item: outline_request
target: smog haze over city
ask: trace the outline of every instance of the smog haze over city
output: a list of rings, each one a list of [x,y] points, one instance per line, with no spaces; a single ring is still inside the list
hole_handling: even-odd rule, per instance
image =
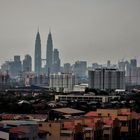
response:
[[[77,60],[85,60],[91,63],[93,62],[106,63],[107,60],[117,63],[122,58],[126,59],[130,59],[136,57],[139,63],[140,57],[139,53],[140,51],[140,19],[139,15],[140,11],[140,0],[0,0],[0,15],[1,19],[0,26],[0,63],[12,59],[14,55],[21,55],[23,58],[25,54],[30,54],[34,60],[34,55],[35,37],[39,26],[40,36],[41,34],[41,40],[42,58],[45,58],[46,46],[48,33],[50,28],[52,33],[54,48],[58,48],[60,52],[60,56],[62,63],[69,62],[71,63]]]

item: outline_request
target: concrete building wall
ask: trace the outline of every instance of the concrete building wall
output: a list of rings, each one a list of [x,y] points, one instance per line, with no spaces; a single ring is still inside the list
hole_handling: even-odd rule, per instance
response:
[[[61,73],[57,74],[51,74],[50,77],[50,86],[52,89],[56,89],[57,92],[69,92],[73,90],[74,82],[73,78],[74,80],[74,75],[70,74],[66,74]]]
[[[0,132],[0,139],[9,140],[9,133],[1,131]]]
[[[89,88],[100,89],[125,89],[125,72],[123,71],[119,71],[116,69],[108,69],[105,68],[101,69],[96,69],[92,71],[89,71],[88,76],[89,74]]]
[[[117,117],[117,115],[118,115],[120,111],[117,109],[97,109],[97,114],[101,114],[101,116],[112,116]]]
[[[59,122],[43,122],[41,123],[40,121],[39,129],[41,130],[48,131],[49,135],[48,133],[48,138],[46,139],[51,140],[60,140],[60,135],[61,125],[63,125]]]

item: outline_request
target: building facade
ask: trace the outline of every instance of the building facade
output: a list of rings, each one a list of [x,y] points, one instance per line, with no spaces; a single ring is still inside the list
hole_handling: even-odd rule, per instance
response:
[[[25,55],[25,57],[23,61],[23,72],[31,72],[32,70],[32,59],[30,55]]]
[[[92,71],[90,71],[88,72],[89,78],[89,88],[100,89],[104,89],[102,90],[109,89],[107,90],[118,89],[125,89],[125,73],[124,71],[120,71],[116,69],[111,69],[103,68],[101,69],[96,69]]]
[[[130,62],[130,79],[131,85],[137,85],[137,60],[135,59],[131,59]]]
[[[51,32],[49,32],[47,41],[46,54],[46,74],[48,74],[52,72],[53,62],[53,44]]]
[[[61,61],[60,63],[59,53],[58,49],[54,49],[53,54],[53,66],[52,73],[56,73],[60,72],[60,65]]]
[[[35,73],[38,75],[42,74],[41,73],[41,41],[39,31],[38,32],[36,36],[35,45]]]
[[[87,64],[87,62],[85,61],[76,61],[73,67],[73,72],[75,76],[76,80],[76,84],[84,83],[86,79]]]
[[[74,82],[74,75],[72,74],[68,74],[61,73],[57,74],[51,74],[50,77],[50,88],[51,88],[58,92],[71,92],[73,90]]]
[[[16,55],[14,57],[14,61],[12,61],[10,62],[10,66],[9,73],[11,77],[15,77],[20,75],[22,71],[22,64],[20,58],[20,56]]]
[[[71,64],[69,63],[65,63],[63,67],[63,72],[66,73],[72,73]]]

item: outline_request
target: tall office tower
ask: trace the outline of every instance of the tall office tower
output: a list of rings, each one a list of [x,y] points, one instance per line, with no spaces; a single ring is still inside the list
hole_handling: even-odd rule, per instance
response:
[[[85,61],[76,61],[74,65],[73,71],[75,76],[76,84],[83,83],[85,83],[86,79],[87,64],[87,62]]]
[[[10,64],[9,72],[12,77],[14,77],[19,76],[22,71],[22,65],[20,60],[20,56],[16,55],[15,57],[14,55],[14,61],[11,61]]]
[[[130,62],[130,73],[131,85],[136,85],[137,83],[137,60],[135,59],[131,59]]]
[[[60,62],[59,53],[58,49],[54,49],[53,54],[53,66],[52,73],[56,73],[60,72]]]
[[[47,74],[52,73],[53,57],[53,45],[51,32],[49,32],[47,42],[46,55],[46,74],[49,75]]]
[[[30,55],[25,55],[25,57],[23,61],[23,72],[31,72],[32,70],[32,59]]]
[[[38,31],[36,36],[35,45],[35,73],[38,75],[42,74],[41,73],[41,41],[39,31]]]
[[[110,69],[102,68],[100,69],[96,69],[92,71],[89,71],[89,88],[100,89],[105,89],[103,90],[110,89],[108,90],[117,89],[125,89],[125,73],[124,71],[120,71],[116,69]]]
[[[63,73],[72,73],[71,66],[71,64],[69,63],[65,63],[63,69]]]

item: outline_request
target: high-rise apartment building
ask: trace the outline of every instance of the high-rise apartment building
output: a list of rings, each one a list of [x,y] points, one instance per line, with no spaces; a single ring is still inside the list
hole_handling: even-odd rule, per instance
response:
[[[58,92],[71,92],[73,89],[73,87],[75,83],[75,79],[74,75],[70,73],[68,74],[63,73],[60,73],[56,74],[50,74],[50,84],[49,84],[51,88],[57,91]]]
[[[38,75],[42,74],[41,73],[41,41],[39,31],[38,31],[36,36],[35,45],[35,73]]]
[[[51,32],[49,32],[47,41],[46,54],[46,74],[52,73],[53,59],[53,44]]]
[[[124,71],[120,71],[116,69],[100,68],[102,69],[96,69],[92,71],[90,71],[88,72],[89,78],[89,88],[100,89],[106,90],[107,89],[111,90],[112,89],[125,89],[125,73]]]

